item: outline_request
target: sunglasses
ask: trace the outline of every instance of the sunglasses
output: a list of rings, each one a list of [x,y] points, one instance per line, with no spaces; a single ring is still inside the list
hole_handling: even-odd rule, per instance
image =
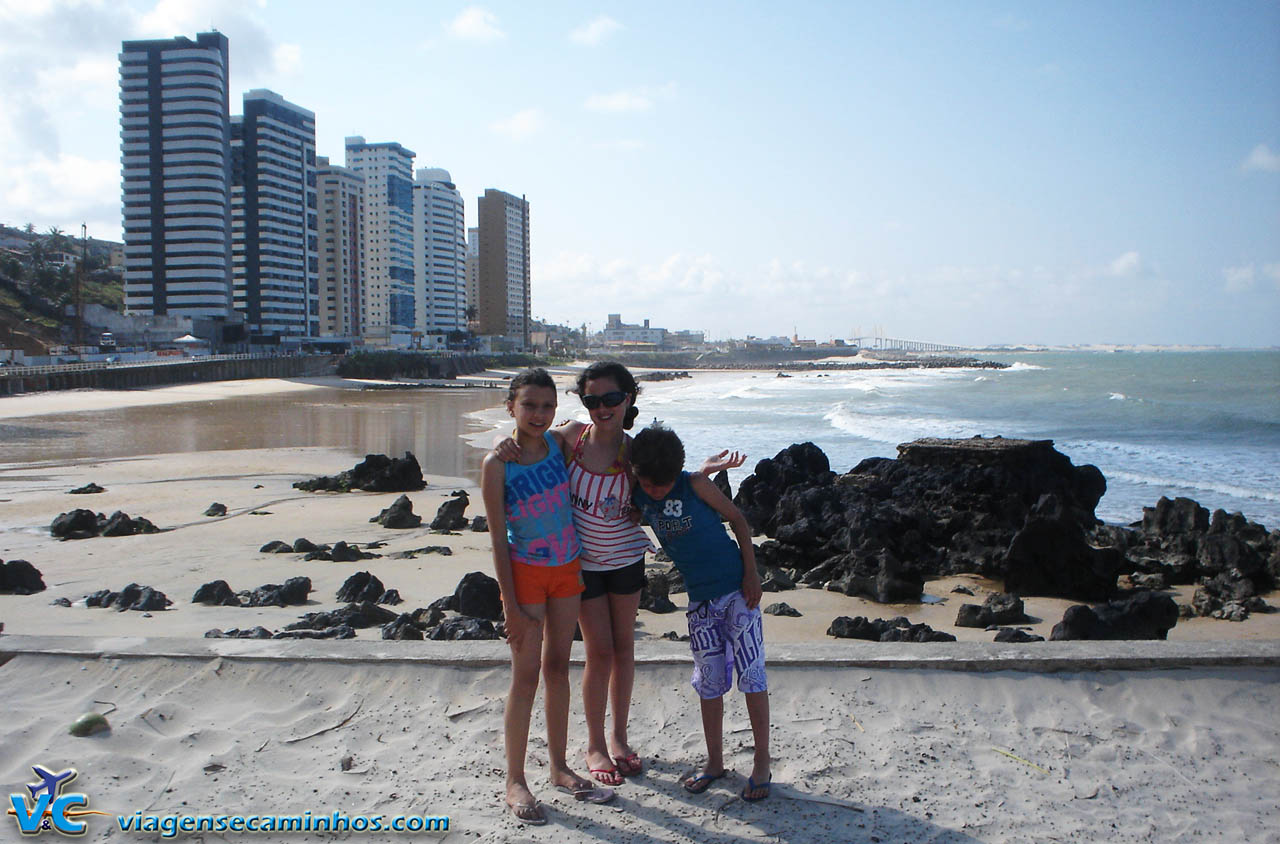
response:
[[[627,393],[620,391],[612,391],[599,396],[593,395],[581,395],[581,403],[590,411],[598,408],[602,405],[607,408],[612,408],[621,404],[627,397]]]

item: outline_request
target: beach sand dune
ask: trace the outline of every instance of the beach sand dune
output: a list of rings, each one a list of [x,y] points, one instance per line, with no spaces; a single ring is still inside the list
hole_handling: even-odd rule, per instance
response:
[[[91,808],[118,814],[246,814],[448,815],[451,839],[491,841],[790,842],[1277,841],[1279,668],[1128,671],[1046,674],[771,666],[775,787],[771,799],[751,805],[736,797],[750,768],[750,734],[740,694],[732,695],[726,711],[726,755],[733,773],[698,798],[684,793],[678,783],[702,758],[702,735],[685,665],[642,665],[638,671],[631,740],[649,763],[645,775],[626,782],[613,806],[583,805],[547,787],[543,721],[536,709],[528,765],[531,783],[552,820],[546,829],[520,828],[502,809],[501,710],[508,675],[501,666],[462,667],[387,660],[344,663],[301,655],[323,643],[298,643],[287,659],[93,658],[19,654],[0,669],[7,716],[0,730],[0,773],[12,792],[31,779],[30,765],[80,770],[75,789],[89,795]],[[112,709],[110,731],[82,739],[67,735],[67,725],[84,711]],[[93,818],[88,840],[119,840],[111,818]],[[320,834],[325,839],[389,841],[397,835]],[[299,840],[290,834],[252,836],[261,841]],[[571,724],[582,724],[576,702]],[[580,740],[571,730],[571,754]]]

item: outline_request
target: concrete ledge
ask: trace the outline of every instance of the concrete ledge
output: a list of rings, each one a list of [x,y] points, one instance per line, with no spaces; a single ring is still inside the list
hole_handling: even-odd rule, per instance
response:
[[[843,642],[766,645],[769,666],[880,669],[921,669],[963,671],[1019,671],[1032,672],[1175,669],[1207,667],[1280,667],[1280,640],[1192,642],[1144,641],[1098,642],[1047,642],[1016,645],[989,643],[874,643],[850,640]],[[369,640],[276,640],[0,635],[0,665],[19,655],[62,656],[83,659],[130,659],[163,658],[208,661],[216,658],[251,661],[397,662],[471,668],[507,666],[510,654],[504,642],[412,642]],[[638,665],[690,665],[692,661],[686,643],[659,641],[637,642]],[[583,655],[581,643],[575,643],[572,662],[581,666]]]

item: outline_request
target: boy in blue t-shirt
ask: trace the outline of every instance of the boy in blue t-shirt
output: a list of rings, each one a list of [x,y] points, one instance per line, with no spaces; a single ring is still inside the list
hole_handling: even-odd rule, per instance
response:
[[[755,745],[753,770],[740,797],[751,802],[769,797],[771,780],[769,749],[769,709],[760,609],[762,587],[756,567],[750,529],[743,514],[705,476],[684,471],[684,448],[676,433],[656,423],[640,432],[632,441],[631,462],[639,488],[633,494],[633,504],[642,511],[666,553],[684,577],[691,605],[687,613],[691,647],[695,664],[692,683],[701,700],[701,712],[708,756],[701,773],[684,781],[685,790],[699,795],[726,774],[723,761],[723,696],[731,687],[736,665],[739,689],[744,693]],[[726,534],[720,517],[728,520],[738,543]]]

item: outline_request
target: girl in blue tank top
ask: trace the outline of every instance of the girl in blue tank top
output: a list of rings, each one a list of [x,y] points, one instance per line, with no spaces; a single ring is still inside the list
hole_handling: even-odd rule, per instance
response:
[[[530,369],[512,379],[505,408],[516,422],[515,439],[521,447],[520,459],[506,464],[493,451],[486,455],[482,469],[482,491],[493,549],[494,569],[501,593],[506,637],[511,648],[512,676],[504,713],[504,742],[507,768],[505,802],[511,813],[524,824],[542,825],[548,820],[526,780],[525,761],[532,707],[541,674],[543,678],[550,784],[582,800],[600,803],[613,799],[613,790],[596,787],[567,766],[566,755],[569,702],[568,661],[584,586],[578,562],[579,546],[572,519],[564,457],[549,429],[555,418],[558,398],[555,383],[544,369]]]

